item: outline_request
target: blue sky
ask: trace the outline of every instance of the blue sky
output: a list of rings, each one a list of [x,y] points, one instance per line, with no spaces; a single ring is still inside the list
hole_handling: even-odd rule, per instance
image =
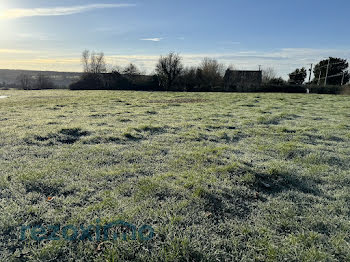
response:
[[[186,64],[197,65],[203,57],[212,57],[227,65],[231,64],[240,69],[257,69],[259,64],[265,67],[273,67],[285,79],[288,73],[297,67],[307,66],[329,56],[339,56],[350,60],[350,45],[349,24],[350,1],[346,0],[325,1],[321,0],[228,0],[213,1],[205,0],[200,1],[180,0],[175,1],[165,0],[127,0],[123,1],[107,0],[59,0],[0,0],[0,68],[70,71],[81,71],[80,54],[85,49],[104,51],[110,64],[123,66],[130,62],[134,62],[145,71],[151,72],[159,55],[174,51],[182,55]]]

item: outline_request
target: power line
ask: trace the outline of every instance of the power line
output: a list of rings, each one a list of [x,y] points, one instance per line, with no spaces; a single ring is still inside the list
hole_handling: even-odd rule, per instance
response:
[[[310,69],[306,70],[309,71],[309,83],[311,83],[313,70],[315,70],[319,71],[319,72],[318,76],[314,75],[314,79],[317,79],[317,85],[321,85],[321,81],[324,81],[324,85],[327,85],[327,81],[331,78],[340,77],[339,81],[342,85],[347,84],[343,81],[347,80],[348,70],[347,72],[344,68],[343,72],[337,74],[331,75],[330,74],[331,70],[332,72],[332,67],[340,64],[344,64],[344,62],[345,61],[346,63],[346,58],[345,60],[340,62],[336,62],[332,63],[330,58],[329,57],[327,64],[322,66],[315,65],[313,64],[309,64],[310,68]],[[287,74],[291,77],[292,76],[298,75],[298,73],[294,73]],[[263,66],[262,65],[258,65],[260,71],[261,71]],[[325,70],[321,70],[321,69],[327,67],[327,69]],[[326,75],[322,76],[323,74],[326,70]]]
[[[344,73],[340,73],[335,75],[328,76],[327,78],[329,79],[330,78],[337,77],[338,76],[345,75],[345,71]],[[321,79],[325,79],[327,77],[322,77]]]
[[[336,63],[331,63],[331,65],[343,64],[345,62],[338,62]],[[317,67],[318,69],[323,68],[328,66],[328,64],[326,65]]]

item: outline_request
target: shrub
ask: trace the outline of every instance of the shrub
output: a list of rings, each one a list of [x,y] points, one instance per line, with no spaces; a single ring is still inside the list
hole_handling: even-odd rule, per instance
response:
[[[346,95],[350,95],[350,84],[348,85],[343,87],[342,93],[340,94]]]
[[[111,72],[113,73],[97,74],[84,74],[81,79],[77,82],[70,85],[70,90],[157,90],[159,87],[157,77],[153,76],[135,75],[123,75],[117,72]]]
[[[55,89],[56,87],[51,78],[50,77],[43,74],[39,74],[37,77],[37,78],[33,85],[33,89],[41,90],[46,89]]]
[[[283,84],[264,84],[260,87],[261,88],[255,91],[260,92],[275,92],[294,93],[306,93],[306,87],[302,85]]]
[[[72,90],[95,90],[102,89],[103,85],[101,78],[100,79],[99,75],[93,74],[84,74],[80,80],[79,81],[72,84],[68,87]]]
[[[323,94],[339,94],[343,93],[346,89],[346,87],[345,86],[341,87],[343,86],[328,85],[326,86],[320,85],[322,86],[313,85],[308,87],[310,91],[310,93]]]

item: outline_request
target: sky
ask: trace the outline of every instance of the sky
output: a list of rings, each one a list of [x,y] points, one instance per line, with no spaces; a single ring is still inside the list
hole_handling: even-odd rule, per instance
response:
[[[320,0],[196,0],[123,0],[0,0],[0,69],[56,70],[55,71],[82,71],[80,59],[82,51],[87,49],[105,53],[109,66],[124,66],[131,62],[147,73],[152,73],[158,58],[172,51],[181,54],[184,64],[191,66],[198,65],[204,57],[214,58],[227,66],[232,65],[237,69],[254,70],[271,67],[284,79],[296,68],[304,67],[309,68],[311,63],[316,63],[330,56],[340,57],[350,60],[350,40],[349,27],[350,1],[345,0],[324,1]]]

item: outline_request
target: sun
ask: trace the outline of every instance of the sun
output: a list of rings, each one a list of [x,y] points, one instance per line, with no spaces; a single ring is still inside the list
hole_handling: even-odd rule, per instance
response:
[[[0,4],[0,13],[4,11],[9,8],[8,4],[6,3],[3,2],[5,1],[1,1]]]
[[[6,13],[10,8],[9,3],[8,5],[7,1],[2,1],[0,0],[0,18],[5,18],[7,17]]]
[[[7,9],[8,9],[6,5],[5,4],[0,2],[0,18],[4,18],[6,16],[4,14]]]

